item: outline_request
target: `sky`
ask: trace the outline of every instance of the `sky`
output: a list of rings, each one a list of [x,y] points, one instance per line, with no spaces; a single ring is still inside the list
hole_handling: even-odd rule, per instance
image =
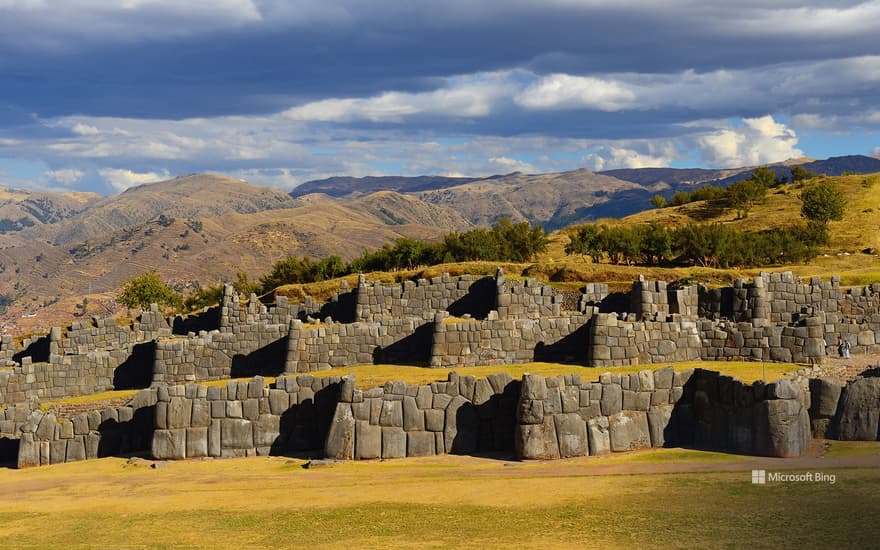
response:
[[[712,168],[756,165],[794,158],[880,153],[880,1],[547,0],[0,0],[0,187],[111,193],[141,184],[195,172],[214,172],[286,190],[311,179],[342,175],[482,175],[659,166]]]

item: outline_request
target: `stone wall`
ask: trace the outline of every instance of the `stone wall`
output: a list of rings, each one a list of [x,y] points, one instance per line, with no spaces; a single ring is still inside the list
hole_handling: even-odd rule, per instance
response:
[[[72,418],[58,418],[52,413],[44,414],[39,409],[29,413],[26,420],[19,426],[20,436],[17,464],[18,468],[55,464],[130,453],[144,452],[149,449],[154,424],[153,419],[158,390],[148,389],[141,391],[125,406],[78,414]]]
[[[603,374],[598,382],[581,382],[579,376],[571,375],[554,378],[526,375],[523,380],[521,396],[517,409],[516,456],[527,459],[553,459],[685,444],[702,448],[726,450],[761,456],[799,456],[806,450],[810,436],[807,413],[807,398],[803,390],[791,380],[782,380],[766,386],[761,383],[747,385],[714,372],[701,370],[676,373],[669,367],[652,372],[647,370],[631,375]]]
[[[824,316],[805,318],[798,326],[764,325],[755,326],[752,322],[710,321],[700,321],[700,332],[703,344],[702,360],[753,360],[819,363],[826,354],[826,347],[824,343]]]
[[[314,326],[296,321],[291,322],[285,366],[285,372],[308,372],[346,366],[379,363],[397,363],[412,364],[427,363],[431,346],[431,323],[420,318],[384,318],[380,321],[347,323],[331,323]]]
[[[587,343],[586,326],[592,315],[579,315],[533,319],[496,319],[491,316],[488,320],[460,319],[449,318],[446,314],[438,314],[435,321],[431,348],[430,365],[434,367],[448,367],[510,364],[537,361],[550,361],[583,364],[587,361]]]
[[[618,366],[694,360],[701,358],[702,344],[696,321],[675,315],[664,321],[636,321],[632,315],[623,319],[616,313],[598,313],[589,327],[588,365],[597,367]]]
[[[485,316],[494,306],[495,280],[489,277],[479,278],[466,274],[456,277],[444,274],[442,276],[390,285],[375,283],[369,283],[361,276],[357,290],[357,320],[372,321],[389,317],[410,318],[421,318],[426,321],[431,321],[437,311],[449,311],[457,315],[468,313],[477,316]]]
[[[114,317],[100,318],[94,317],[89,320],[73,323],[66,330],[56,326],[49,332],[49,353],[63,355],[85,354],[91,351],[102,350],[117,350],[171,335],[170,326],[154,303],[150,310],[142,312],[136,321],[119,325]]]
[[[262,377],[255,377],[248,381],[229,381],[226,386],[206,386],[191,384],[158,388],[154,430],[150,450],[155,459],[182,459],[186,458],[248,456],[291,453],[322,449],[340,390],[341,377],[317,377],[303,375],[296,377],[280,376],[273,385],[266,385]]]
[[[534,319],[545,316],[561,316],[563,297],[562,293],[550,286],[538,282],[532,278],[522,281],[506,281],[502,270],[498,269],[495,279],[497,288],[496,307],[499,319],[514,319],[529,318]]]
[[[150,372],[148,363],[141,365],[142,361],[133,361],[132,352],[126,348],[109,351],[94,351],[78,355],[51,355],[49,362],[32,363],[29,357],[23,357],[20,364],[0,371],[0,405],[8,405],[18,403],[32,403],[48,399],[92,394],[108,390],[132,387],[146,387],[149,383]]]
[[[438,382],[426,385],[408,385],[402,382],[388,382],[383,387],[364,391],[355,388],[353,376],[344,381],[325,447],[325,456],[336,459],[379,459],[437,455],[447,453],[468,453],[512,450],[515,408],[520,383],[504,373],[482,379],[450,373],[446,382]]]
[[[152,384],[177,384],[196,381],[205,381],[250,376],[257,374],[271,375],[283,372],[290,325],[261,323],[237,324],[220,331],[203,332],[192,336],[161,339],[156,342],[156,350],[152,365]]]

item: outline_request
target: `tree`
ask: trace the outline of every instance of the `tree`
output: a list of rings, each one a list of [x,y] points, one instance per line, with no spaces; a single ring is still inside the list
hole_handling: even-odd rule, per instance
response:
[[[802,206],[801,215],[805,218],[825,224],[831,221],[839,221],[843,219],[846,205],[846,198],[842,191],[835,185],[829,182],[825,181],[806,189],[801,195]]]
[[[754,205],[765,200],[768,187],[756,180],[752,179],[748,179],[731,184],[728,188],[727,192],[730,205],[738,211],[738,215],[743,218],[747,217],[750,210]]]
[[[175,306],[181,303],[181,297],[171,287],[164,283],[157,273],[151,271],[129,280],[124,284],[118,301],[129,308],[137,308],[146,309],[153,303],[166,306]]]
[[[652,206],[658,209],[661,209],[667,206],[667,200],[663,196],[658,194],[653,196],[649,201]]]
[[[599,263],[602,255],[602,249],[599,228],[593,224],[588,224],[578,228],[577,233],[568,236],[570,241],[565,247],[565,253],[569,255],[578,254],[590,256],[594,263]]]
[[[791,168],[791,179],[793,183],[798,183],[810,179],[816,175],[810,172],[802,166],[798,165]]]
[[[775,172],[766,167],[762,166],[755,169],[752,175],[749,179],[757,184],[762,186],[766,189],[775,185],[777,180]]]

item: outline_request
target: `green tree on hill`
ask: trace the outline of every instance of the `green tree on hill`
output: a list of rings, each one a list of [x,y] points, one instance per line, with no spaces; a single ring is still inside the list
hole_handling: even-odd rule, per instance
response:
[[[178,306],[181,302],[181,296],[165,283],[157,273],[151,271],[129,280],[124,284],[118,301],[129,308],[137,308],[146,309],[153,303],[165,306]]]
[[[835,185],[826,181],[813,186],[805,190],[801,195],[802,204],[801,215],[805,218],[825,224],[831,221],[839,221],[843,219],[847,202],[844,193]]]
[[[659,209],[663,208],[667,206],[667,200],[663,196],[658,194],[653,196],[650,200],[650,204],[655,208]]]
[[[761,181],[753,179],[747,179],[732,184],[727,188],[728,199],[731,206],[737,210],[739,218],[747,218],[749,212],[753,206],[765,200],[766,198],[768,187]],[[775,175],[773,180],[775,183]]]

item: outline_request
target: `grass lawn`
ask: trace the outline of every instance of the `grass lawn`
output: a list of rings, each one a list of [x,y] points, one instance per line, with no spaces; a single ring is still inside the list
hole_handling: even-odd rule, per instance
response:
[[[762,486],[751,484],[751,460],[763,460],[785,470],[782,459],[754,459],[678,449],[662,449],[609,457],[545,462],[509,462],[497,459],[451,456],[351,463],[305,470],[300,460],[278,457],[174,462],[157,469],[112,458],[26,470],[0,470],[0,496],[8,505],[0,515],[0,546],[7,548],[133,548],[148,547],[247,548],[310,547],[382,548],[389,547],[488,548],[759,547],[874,547],[880,530],[874,518],[880,513],[880,468],[821,468],[836,475],[836,484],[780,483]],[[699,472],[663,472],[663,464],[692,464]],[[880,444],[873,451],[880,459]]]

